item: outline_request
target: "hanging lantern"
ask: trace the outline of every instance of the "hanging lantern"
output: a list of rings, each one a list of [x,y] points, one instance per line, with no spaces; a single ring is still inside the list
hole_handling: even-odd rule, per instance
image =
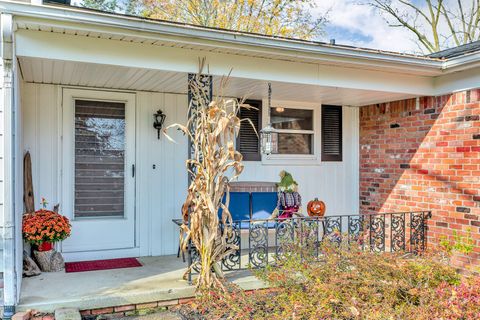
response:
[[[261,152],[266,155],[278,153],[278,134],[271,124],[271,93],[272,95],[271,82],[268,85],[268,104],[269,124],[264,128],[260,132]]]
[[[273,127],[269,124],[264,128],[262,129],[260,133],[261,143],[261,150],[263,154],[268,155],[278,153],[278,134]]]

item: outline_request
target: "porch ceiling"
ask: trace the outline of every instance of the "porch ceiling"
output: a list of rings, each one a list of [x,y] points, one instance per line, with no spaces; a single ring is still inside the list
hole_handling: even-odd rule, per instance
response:
[[[19,64],[23,80],[32,83],[54,84],[108,89],[164,92],[185,94],[187,90],[187,73],[118,66],[80,62],[19,57]],[[273,100],[298,101],[340,105],[359,106],[403,99],[414,96],[401,93],[320,86],[273,81]],[[254,99],[267,99],[266,81],[262,81],[236,77],[232,77],[226,95],[236,97],[244,97]],[[214,93],[218,92],[218,86],[221,77],[214,76]]]

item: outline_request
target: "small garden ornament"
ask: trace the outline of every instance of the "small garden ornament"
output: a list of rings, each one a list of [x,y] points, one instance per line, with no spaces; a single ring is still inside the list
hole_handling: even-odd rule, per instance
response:
[[[24,240],[34,246],[34,256],[39,265],[40,269],[45,272],[49,272],[60,271],[64,266],[64,261],[60,253],[53,249],[53,244],[69,237],[71,232],[71,226],[68,218],[57,213],[57,212],[46,209],[47,204],[46,200],[42,197],[42,209],[38,210],[33,213],[28,213],[23,216],[23,222],[22,231]]]
[[[280,173],[281,182],[277,184],[278,196],[277,207],[275,211],[272,216],[274,218],[284,219],[291,218],[295,215],[299,216],[303,216],[301,213],[301,202],[302,200],[300,195],[298,192],[298,184],[293,178],[291,174],[283,170]]]

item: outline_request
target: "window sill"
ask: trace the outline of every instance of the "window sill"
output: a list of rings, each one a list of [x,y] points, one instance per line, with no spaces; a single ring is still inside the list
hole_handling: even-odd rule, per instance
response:
[[[312,166],[321,164],[320,157],[317,155],[291,155],[286,154],[282,155],[268,155],[270,156],[262,155],[262,165],[300,165],[304,166],[308,165]]]

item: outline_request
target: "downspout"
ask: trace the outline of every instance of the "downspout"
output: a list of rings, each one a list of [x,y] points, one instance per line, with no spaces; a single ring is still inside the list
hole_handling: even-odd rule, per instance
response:
[[[17,298],[17,286],[15,256],[15,233],[14,196],[14,168],[13,157],[14,153],[13,124],[14,98],[13,91],[13,52],[12,15],[2,13],[0,17],[1,48],[2,66],[1,71],[2,91],[2,109],[4,116],[4,150],[0,150],[4,157],[3,179],[4,189],[3,218],[4,216],[3,241],[3,251],[4,257],[3,261],[4,277],[4,319],[11,319],[15,311],[15,307]]]

